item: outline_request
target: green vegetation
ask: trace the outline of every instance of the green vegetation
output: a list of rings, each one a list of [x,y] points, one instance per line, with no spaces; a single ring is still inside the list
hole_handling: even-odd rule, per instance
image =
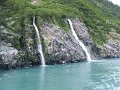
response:
[[[7,27],[6,22],[9,22],[5,19],[10,17],[17,23],[13,26],[15,27],[13,31],[19,32],[23,29],[21,27],[25,28],[24,27],[24,26],[26,23],[26,22],[30,23],[29,19],[36,15],[40,17],[44,20],[47,20],[62,27],[64,30],[68,31],[68,28],[65,22],[64,22],[66,18],[73,18],[77,17],[78,18],[83,22],[84,22],[89,29],[89,33],[93,40],[96,44],[103,44],[106,40],[107,39],[106,35],[114,29],[117,33],[120,33],[120,7],[116,5],[114,5],[110,2],[106,0],[1,0],[0,3],[0,12],[1,10],[0,17],[0,25]],[[23,24],[20,22],[24,22]],[[22,24],[23,26],[21,26]]]

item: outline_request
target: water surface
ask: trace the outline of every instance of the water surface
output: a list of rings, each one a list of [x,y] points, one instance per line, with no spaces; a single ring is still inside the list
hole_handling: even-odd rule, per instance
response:
[[[0,71],[0,90],[120,90],[120,59],[112,59],[110,60],[105,60],[89,62],[78,63],[76,64],[58,65],[42,67],[27,68],[23,69],[14,70],[4,71]]]

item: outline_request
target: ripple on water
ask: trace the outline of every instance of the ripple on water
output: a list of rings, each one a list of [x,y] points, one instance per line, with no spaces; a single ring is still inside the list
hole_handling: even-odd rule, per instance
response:
[[[116,62],[110,61],[96,61],[98,60],[91,62],[86,62],[75,64],[57,65],[50,66],[50,65],[44,68],[45,67],[27,68],[29,69],[12,70],[7,72],[1,73],[0,82],[0,90],[24,90],[21,87],[27,88],[27,90],[80,90],[79,87],[82,90],[120,90],[120,61],[114,61]],[[40,86],[44,88],[46,89],[41,89]],[[21,86],[18,88],[19,84]],[[10,77],[10,78],[7,77],[11,76]],[[10,83],[7,82],[11,81],[10,82]],[[15,81],[17,83],[14,83]],[[17,87],[16,88],[16,89],[13,88]],[[11,88],[8,87],[10,86]],[[13,83],[11,83],[12,81]]]
[[[7,75],[8,74],[4,74],[2,75],[6,77]]]
[[[120,87],[114,87],[113,90],[120,90]]]

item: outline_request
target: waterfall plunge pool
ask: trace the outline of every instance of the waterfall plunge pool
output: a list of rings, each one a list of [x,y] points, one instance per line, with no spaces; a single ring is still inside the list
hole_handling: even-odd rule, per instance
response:
[[[120,59],[115,59],[105,60],[106,59],[97,61],[89,62],[85,62],[73,64],[57,65],[42,67],[37,67],[14,70],[4,71],[0,71],[0,90],[120,90]]]

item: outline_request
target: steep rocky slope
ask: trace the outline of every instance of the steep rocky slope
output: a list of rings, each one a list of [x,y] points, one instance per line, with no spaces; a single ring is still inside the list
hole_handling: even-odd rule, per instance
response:
[[[117,12],[119,12],[119,6],[116,6],[109,2],[105,0],[100,0],[102,1],[96,0],[79,0],[72,0],[68,1],[64,0],[50,0],[52,1],[46,0],[30,0],[26,1],[22,0],[21,1],[15,0],[17,1],[11,0],[2,0],[0,6],[1,13],[0,14],[0,69],[8,69],[18,67],[31,66],[36,65],[40,65],[39,56],[40,58],[38,51],[37,53],[36,36],[35,31],[32,22],[33,17],[35,16],[37,17],[37,21],[36,23],[39,28],[41,40],[43,48],[44,56],[45,56],[46,64],[54,64],[73,63],[82,61],[86,61],[86,57],[85,53],[79,45],[72,34],[72,33],[68,24],[67,19],[70,18],[73,24],[76,33],[80,40],[84,43],[88,50],[88,51],[91,55],[92,59],[103,58],[116,58],[120,57],[120,28],[119,15],[114,13],[115,12],[113,8],[114,7],[116,7]],[[110,5],[106,5],[106,3],[108,4]],[[105,9],[101,8],[104,7]]]
[[[72,63],[77,62],[84,61],[86,60],[86,56],[84,52],[75,39],[71,32],[67,32],[58,26],[51,24],[47,22],[43,22],[43,23],[40,27],[39,25],[40,31],[40,32],[42,39],[42,44],[44,48],[43,49],[47,65],[48,64]],[[1,51],[1,59],[3,61],[2,63],[9,66],[10,68],[11,64],[13,66],[22,66],[31,65],[32,63],[39,64],[38,55],[37,51],[36,50],[36,42],[35,37],[34,33],[32,38],[31,35],[28,33],[33,30],[32,29],[34,27],[31,27],[33,25],[30,25],[31,28],[24,31],[24,33],[27,33],[27,37],[25,38],[26,42],[26,43],[21,42],[22,36],[19,41],[20,41],[20,46],[22,43],[22,48],[19,52],[14,51],[12,52],[16,54],[11,54],[13,55],[12,58],[14,59],[8,59],[12,56],[11,55],[7,56],[6,54],[2,53],[2,49]],[[79,36],[84,38],[85,39],[87,38],[87,42],[86,40],[83,41],[86,41],[86,46],[87,44],[89,49],[91,52],[92,42],[89,36],[88,32],[88,28],[82,23],[80,23],[79,19],[74,20],[73,18],[73,20],[76,25],[75,24],[76,28],[75,30],[77,31],[77,30],[81,32],[81,34],[79,34]],[[11,50],[10,46],[5,46],[9,49],[7,50],[10,51]],[[10,63],[14,61],[16,63],[12,64]],[[69,29],[69,26],[66,21],[66,23]],[[2,59],[3,57],[7,57],[4,59]],[[4,44],[1,43],[3,47]],[[83,27],[80,29],[78,28]],[[84,35],[85,36],[87,37],[83,37]],[[12,60],[11,61],[11,62],[8,61]],[[82,33],[81,31],[82,28]],[[82,34],[83,36],[81,36]],[[81,40],[83,40],[82,38]],[[28,31],[29,30],[31,31]],[[7,51],[6,52],[7,54]],[[17,60],[14,60],[15,59]],[[5,61],[7,62],[4,62]]]

